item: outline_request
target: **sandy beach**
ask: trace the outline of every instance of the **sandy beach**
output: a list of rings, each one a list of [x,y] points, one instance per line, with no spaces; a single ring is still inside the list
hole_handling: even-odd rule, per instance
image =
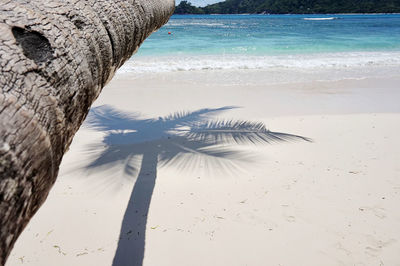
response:
[[[104,90],[64,158],[58,179],[47,200],[20,237],[6,265],[97,265],[211,265],[400,265],[400,140],[398,136],[400,129],[400,76],[383,74],[396,72],[372,67],[364,70],[369,72],[369,78],[346,77],[346,70],[311,73],[251,70],[189,71],[149,74],[119,73]],[[186,126],[195,124],[223,126],[214,142],[206,142],[208,133],[200,129],[193,133]],[[267,139],[246,131],[246,126],[261,122],[272,132]],[[245,126],[233,133],[227,128],[238,122]]]

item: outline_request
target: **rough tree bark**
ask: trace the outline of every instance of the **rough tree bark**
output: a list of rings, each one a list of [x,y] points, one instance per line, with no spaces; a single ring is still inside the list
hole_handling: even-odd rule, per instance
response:
[[[0,0],[0,266],[4,264],[17,238],[30,219],[44,201],[57,176],[59,165],[74,136],[87,114],[91,104],[98,96],[102,88],[112,77],[115,71],[135,52],[147,36],[167,22],[174,9],[175,0]]]

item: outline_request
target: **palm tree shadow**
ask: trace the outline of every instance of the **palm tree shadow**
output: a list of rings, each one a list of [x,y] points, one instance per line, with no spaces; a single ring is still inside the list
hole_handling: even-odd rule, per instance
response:
[[[117,167],[122,168],[126,177],[137,177],[123,220],[117,249],[112,265],[142,265],[144,257],[146,224],[151,200],[157,176],[157,166],[173,166],[181,170],[194,170],[201,161],[205,167],[212,170],[227,171],[235,169],[236,162],[242,162],[251,161],[251,155],[232,148],[232,144],[261,144],[301,140],[306,141],[312,141],[307,138],[290,134],[269,131],[263,123],[256,123],[248,121],[230,120],[216,120],[211,118],[221,112],[236,108],[231,106],[212,109],[202,109],[192,112],[180,112],[156,119],[142,119],[138,115],[121,112],[109,106],[102,106],[91,109],[85,125],[106,133],[102,145],[106,147],[97,158],[85,168],[89,171]],[[98,151],[98,146],[92,145],[89,149]]]

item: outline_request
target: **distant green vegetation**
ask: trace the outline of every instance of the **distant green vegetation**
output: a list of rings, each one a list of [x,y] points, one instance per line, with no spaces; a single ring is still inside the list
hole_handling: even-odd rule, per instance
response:
[[[183,1],[176,7],[175,14],[241,14],[245,13],[254,14],[305,14],[338,13],[400,13],[400,0],[226,0],[226,1],[206,6],[202,8],[193,6],[189,1]]]
[[[182,1],[178,6],[176,6],[175,10],[175,14],[204,14],[204,12],[202,8],[197,7],[193,6],[190,2],[186,1]]]

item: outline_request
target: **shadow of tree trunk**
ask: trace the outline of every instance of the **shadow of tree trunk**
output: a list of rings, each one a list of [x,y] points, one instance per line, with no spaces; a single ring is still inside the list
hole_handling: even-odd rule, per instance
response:
[[[113,266],[129,265],[130,266],[141,266],[143,263],[145,248],[145,237],[147,218],[157,175],[157,165],[158,155],[155,153],[144,153],[142,160],[142,164],[136,181],[125,213],[123,218],[117,250],[113,262]]]

